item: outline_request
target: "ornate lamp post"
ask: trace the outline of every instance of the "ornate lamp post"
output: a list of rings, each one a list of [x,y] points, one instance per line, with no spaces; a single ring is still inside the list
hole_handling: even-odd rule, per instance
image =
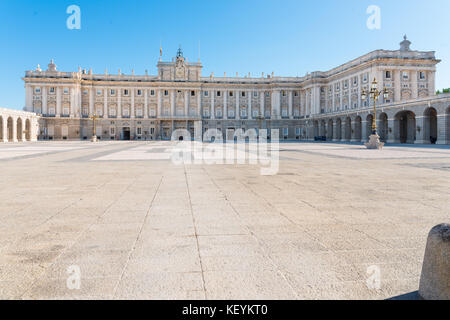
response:
[[[380,142],[380,138],[377,132],[376,115],[376,103],[380,95],[383,95],[384,99],[386,99],[390,96],[386,88],[383,89],[383,91],[379,91],[377,87],[377,82],[375,77],[371,85],[369,93],[364,88],[362,91],[362,99],[365,100],[369,96],[373,101],[373,115],[372,130],[372,134],[369,139],[369,142],[364,145],[369,149],[382,149],[385,143]]]
[[[91,118],[93,121],[93,135],[91,139],[91,142],[97,142],[96,129],[96,119],[98,119],[98,117],[94,114]]]

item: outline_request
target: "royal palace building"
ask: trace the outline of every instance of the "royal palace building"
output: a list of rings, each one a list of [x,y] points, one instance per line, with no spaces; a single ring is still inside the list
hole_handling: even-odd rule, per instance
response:
[[[389,94],[387,98],[381,96],[377,103],[377,122],[381,139],[389,143],[450,143],[450,94],[436,95],[435,80],[436,67],[440,60],[436,59],[435,52],[414,51],[410,49],[411,42],[405,37],[398,50],[376,50],[326,72],[313,72],[301,77],[282,77],[271,74],[254,77],[202,75],[202,63],[187,61],[180,48],[175,58],[167,62],[160,57],[157,67],[158,75],[135,75],[133,70],[131,75],[109,73],[99,74],[80,69],[76,72],[60,72],[52,60],[45,71],[39,67],[33,71],[27,71],[24,78],[26,97],[25,111],[35,113],[39,119],[38,138],[42,140],[86,140],[95,135],[102,140],[169,140],[174,129],[185,129],[193,133],[195,125],[205,131],[211,128],[233,133],[236,129],[279,129],[280,140],[309,140],[319,137],[332,141],[363,142],[370,136],[373,117],[373,104],[370,98],[363,99],[362,90],[369,90],[374,78],[380,90],[386,88]],[[95,133],[92,119],[96,119]]]

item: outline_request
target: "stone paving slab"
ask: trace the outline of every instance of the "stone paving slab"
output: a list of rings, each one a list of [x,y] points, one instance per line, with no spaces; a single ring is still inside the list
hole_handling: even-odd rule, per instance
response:
[[[449,220],[450,196],[450,147],[388,146],[382,151],[369,151],[356,144],[304,143],[281,143],[279,174],[271,176],[261,176],[261,165],[241,164],[174,164],[169,159],[176,144],[168,142],[67,142],[0,144],[0,299],[384,299],[409,296],[418,289],[420,274],[428,232],[435,225]],[[74,275],[72,267],[79,267],[80,289],[70,289],[68,284]],[[379,270],[379,287],[367,285],[374,270]]]

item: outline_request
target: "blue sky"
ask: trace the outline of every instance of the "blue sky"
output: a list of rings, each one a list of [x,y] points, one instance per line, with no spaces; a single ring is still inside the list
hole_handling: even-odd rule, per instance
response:
[[[79,65],[86,69],[93,68],[95,73],[103,73],[106,68],[116,74],[119,69],[128,74],[134,69],[137,74],[144,74],[146,69],[155,75],[160,45],[162,41],[164,58],[168,60],[175,55],[179,45],[183,47],[184,54],[190,61],[198,61],[199,42],[201,59],[204,66],[203,75],[216,74],[245,75],[249,72],[254,76],[260,76],[262,72],[288,76],[295,76],[318,70],[325,71],[375,49],[397,49],[404,34],[413,42],[412,49],[428,51],[435,50],[438,58],[444,60],[438,65],[437,88],[450,87],[450,53],[448,31],[450,27],[450,0],[431,0],[427,1],[411,0],[380,1],[350,0],[285,1],[253,0],[202,1],[198,0],[171,1],[65,0],[40,1],[36,0],[0,0],[0,38],[2,45],[0,52],[0,107],[20,109],[24,106],[24,91],[22,78],[25,70],[35,69],[38,63],[45,69],[53,57],[60,71],[77,71]],[[70,30],[66,27],[67,7],[74,4],[81,8],[81,30]],[[369,16],[366,12],[368,5],[378,5],[381,9],[381,30],[370,30],[365,26]]]

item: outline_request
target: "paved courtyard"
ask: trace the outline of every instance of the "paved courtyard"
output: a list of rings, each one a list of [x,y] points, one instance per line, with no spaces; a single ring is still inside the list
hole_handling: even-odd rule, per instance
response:
[[[87,142],[42,142],[38,143],[0,145],[0,299],[328,299],[385,299],[417,291],[428,231],[436,224],[450,221],[450,147],[391,146],[381,151],[367,150],[358,145],[315,143],[281,143],[278,175],[261,175],[261,164],[175,164],[170,160],[174,144],[161,142],[101,142],[95,145]]]

